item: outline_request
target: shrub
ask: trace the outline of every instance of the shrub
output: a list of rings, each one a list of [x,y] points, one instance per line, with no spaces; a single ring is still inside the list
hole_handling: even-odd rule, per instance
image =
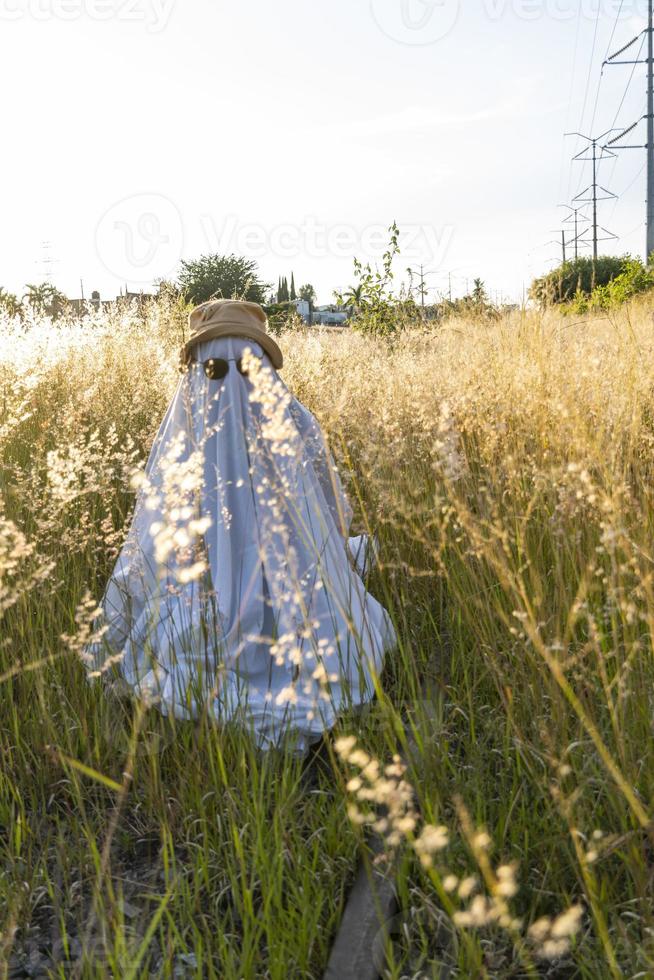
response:
[[[623,263],[623,271],[615,278],[605,285],[597,286],[588,297],[579,291],[570,305],[570,311],[576,313],[583,313],[592,310],[607,310],[621,305],[635,296],[649,291],[654,288],[654,269],[647,268],[640,259],[626,256]]]
[[[599,286],[604,286],[620,275],[626,261],[632,260],[629,255],[621,257],[611,256],[601,256],[596,261],[588,257],[583,257],[564,263],[546,275],[533,281],[529,291],[529,297],[541,306],[546,306],[571,302],[580,293],[588,296]]]
[[[265,293],[270,289],[270,284],[262,283],[256,262],[236,255],[223,256],[215,254],[201,257],[193,261],[181,261],[182,268],[177,280],[179,288],[186,299],[195,304],[202,303],[214,298],[233,298],[244,299],[263,304]]]

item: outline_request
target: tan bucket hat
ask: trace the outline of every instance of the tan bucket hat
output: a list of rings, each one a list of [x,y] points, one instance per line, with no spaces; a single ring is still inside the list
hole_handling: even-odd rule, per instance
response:
[[[181,350],[180,361],[182,367],[188,364],[192,354],[192,348],[200,342],[225,337],[241,337],[258,343],[269,357],[276,370],[283,367],[283,355],[278,345],[267,332],[268,321],[263,308],[255,302],[221,299],[203,303],[192,310],[189,317],[190,338]]]

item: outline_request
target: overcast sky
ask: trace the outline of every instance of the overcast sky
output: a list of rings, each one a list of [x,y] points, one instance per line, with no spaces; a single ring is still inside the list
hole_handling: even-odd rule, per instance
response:
[[[124,286],[147,290],[155,278],[174,276],[180,260],[219,250],[256,257],[267,281],[295,272],[296,283],[313,282],[323,303],[352,282],[352,256],[375,261],[385,246],[383,230],[395,219],[403,232],[399,279],[408,265],[436,272],[426,280],[433,290],[461,292],[476,275],[495,293],[518,299],[533,276],[550,267],[561,251],[547,242],[560,237],[562,204],[584,188],[590,179],[588,166],[569,163],[582,142],[562,136],[566,130],[596,131],[633,123],[645,110],[644,66],[637,67],[629,90],[630,67],[606,68],[597,100],[601,61],[645,26],[645,0],[407,0],[0,0],[0,76],[3,94],[3,141],[0,226],[0,284],[17,291],[51,271],[53,282],[73,298],[96,288],[107,298]],[[621,198],[601,205],[600,222],[621,238],[603,245],[605,251],[642,253],[644,245],[644,150],[631,150],[602,165],[600,180]],[[629,140],[644,143],[644,122]]]

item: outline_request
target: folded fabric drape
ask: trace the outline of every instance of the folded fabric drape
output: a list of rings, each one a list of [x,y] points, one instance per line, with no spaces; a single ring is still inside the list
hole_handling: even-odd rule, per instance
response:
[[[388,613],[366,589],[360,573],[366,553],[366,538],[348,538],[352,512],[316,418],[287,389],[262,347],[248,339],[228,337],[198,343],[193,351],[197,361],[182,378],[151,450],[129,532],[102,600],[103,637],[86,650],[89,669],[96,676],[110,659],[136,696],[152,699],[163,713],[189,719],[206,710],[221,722],[236,721],[249,727],[263,748],[275,745],[290,732],[299,752],[334,724],[340,710],[369,702],[386,652],[396,644],[395,634]],[[202,363],[217,358],[235,363],[241,358],[251,367],[247,375],[231,369],[221,380],[209,379]]]

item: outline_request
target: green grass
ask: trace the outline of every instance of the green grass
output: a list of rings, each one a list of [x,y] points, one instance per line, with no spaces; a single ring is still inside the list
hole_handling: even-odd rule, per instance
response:
[[[394,857],[406,929],[393,950],[387,976],[438,976],[443,906],[466,907],[441,889],[444,877],[483,873],[465,821],[490,832],[490,865],[516,861],[520,890],[509,904],[523,924],[516,934],[495,927],[458,930],[455,977],[597,977],[654,976],[654,833],[650,820],[654,790],[652,626],[654,622],[651,471],[652,344],[645,316],[636,321],[637,347],[622,338],[616,354],[612,325],[591,321],[562,345],[559,322],[456,324],[436,337],[409,336],[391,348],[364,338],[289,338],[288,382],[328,429],[362,527],[378,530],[384,563],[369,585],[392,613],[401,641],[386,667],[375,707],[338,725],[383,762],[403,751],[422,818],[451,828],[451,842],[431,871],[421,868],[409,846]],[[88,338],[35,369],[35,384],[9,361],[1,366],[9,394],[0,479],[5,519],[15,522],[35,548],[10,569],[11,546],[0,545],[1,587],[9,598],[3,615],[0,666],[0,976],[36,948],[84,960],[51,967],[53,977],[321,977],[361,852],[361,833],[348,822],[346,778],[330,747],[313,774],[288,750],[260,755],[245,732],[208,722],[176,723],[88,684],[74,649],[61,636],[76,634],[75,612],[87,589],[100,598],[132,500],[127,484],[128,435],[142,457],[175,381],[165,317]],[[552,964],[538,959],[527,928],[542,915],[556,916],[581,900],[584,920],[569,955]],[[57,496],[48,477],[47,453],[56,448],[78,474],[70,493]],[[438,412],[447,399],[457,432],[453,443]],[[586,384],[579,366],[599,358]],[[447,453],[465,466],[453,475]],[[31,414],[20,420],[21,398]]]

